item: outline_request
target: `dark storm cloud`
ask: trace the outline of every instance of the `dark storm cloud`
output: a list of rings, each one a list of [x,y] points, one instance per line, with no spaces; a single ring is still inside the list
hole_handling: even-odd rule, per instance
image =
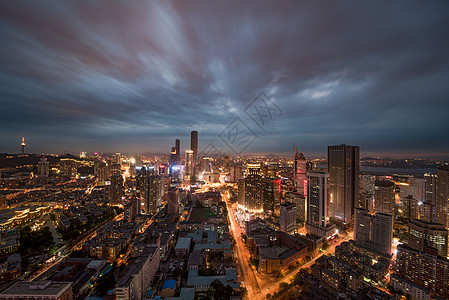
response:
[[[447,153],[449,148],[448,132],[449,90],[449,3],[445,1],[419,2],[391,2],[360,3],[356,1],[327,2],[271,1],[237,2],[221,1],[136,2],[108,1],[42,1],[36,2],[13,1],[0,3],[0,127],[1,151],[15,152],[21,136],[26,136],[32,152],[72,150],[125,151],[164,151],[170,147],[173,139],[179,137],[186,147],[190,130],[199,130],[201,146],[210,140],[219,144],[218,134],[237,116],[242,117],[260,136],[248,150],[255,152],[288,152],[293,142],[306,152],[324,152],[327,144],[344,143],[360,144],[363,151],[380,152],[397,151]],[[250,120],[244,118],[243,108],[261,91],[269,93],[284,112],[282,119],[272,122],[263,132]]]

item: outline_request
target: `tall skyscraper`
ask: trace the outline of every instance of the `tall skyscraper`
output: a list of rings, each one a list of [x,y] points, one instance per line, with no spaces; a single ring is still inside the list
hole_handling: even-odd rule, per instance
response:
[[[306,220],[306,198],[302,194],[295,192],[287,192],[285,195],[286,201],[288,201],[296,204],[297,219],[297,223],[304,223]]]
[[[163,180],[163,176],[154,175],[154,169],[142,169],[137,179],[137,187],[141,197],[144,203],[144,209],[147,214],[152,214],[156,213],[161,205],[161,200],[163,193],[163,186],[164,188]]]
[[[180,165],[179,164],[181,163],[181,159],[180,144],[180,140],[178,139],[176,139],[175,142],[176,161],[176,164]]]
[[[305,196],[306,196],[306,160],[304,156],[304,153],[299,153],[297,150],[296,146],[294,146],[294,174],[296,191],[301,194]]]
[[[123,188],[123,177],[120,175],[113,175],[115,176],[111,176],[111,179],[109,189],[109,200],[112,205],[122,204]]]
[[[296,230],[296,206],[294,203],[288,202],[284,202],[284,203],[280,205],[280,229],[285,232],[289,234],[293,234]]]
[[[354,240],[360,245],[369,249],[377,251],[384,254],[391,255],[392,253],[393,225],[393,216],[388,214],[379,213],[371,214],[366,210],[357,208],[355,211],[354,232]]]
[[[247,164],[246,175],[244,179],[245,195],[245,209],[254,214],[263,214],[263,206],[262,183],[261,168],[260,164]]]
[[[328,171],[330,175],[329,180],[330,201],[329,205],[330,211],[330,217],[344,224],[347,224],[351,222],[353,218],[356,200],[358,199],[359,193],[359,146],[339,145],[337,146],[328,146]]]
[[[168,190],[168,194],[167,211],[168,214],[178,214],[179,210],[178,195],[178,189],[174,188],[172,188]]]
[[[425,175],[424,173],[424,202],[429,203],[433,205],[435,205],[436,201],[436,193],[437,175],[433,174],[426,173]]]
[[[437,222],[444,225],[449,228],[449,165],[443,165],[438,168],[437,176],[436,201],[436,216]]]
[[[193,172],[194,172],[193,151],[191,150],[186,150],[185,155],[185,170],[186,178],[190,179],[190,182],[192,182],[192,177],[194,176]]]
[[[335,233],[335,225],[330,225],[328,221],[328,200],[329,192],[328,188],[329,180],[329,174],[326,172],[307,172],[307,211],[306,228],[309,233],[325,238],[329,237]]]
[[[26,143],[25,145],[24,137],[22,137],[21,148],[22,155],[26,154],[25,153],[25,149]]]
[[[393,216],[395,215],[395,204],[394,183],[386,180],[376,180],[375,183],[374,207],[374,212],[389,214]]]
[[[281,197],[281,180],[273,178],[262,178],[261,181],[262,188],[263,206],[264,214],[270,214],[274,215],[279,216],[280,211]]]
[[[198,131],[191,131],[191,148],[190,150],[192,151],[193,159],[192,163],[193,165],[193,172],[191,178],[191,182],[197,181],[196,180],[196,178],[198,166]]]
[[[448,257],[448,231],[444,225],[436,223],[430,223],[415,219],[410,222],[408,226],[409,227],[408,234],[408,246],[414,249],[424,252],[444,257]]]

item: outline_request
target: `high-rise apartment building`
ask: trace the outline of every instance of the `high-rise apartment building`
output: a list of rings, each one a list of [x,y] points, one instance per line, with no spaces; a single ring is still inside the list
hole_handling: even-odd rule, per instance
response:
[[[436,218],[437,222],[444,225],[449,228],[449,165],[443,165],[438,168],[437,177],[436,184],[437,182],[436,193]]]
[[[426,173],[425,175],[424,173],[424,202],[429,203],[433,205],[435,205],[436,199],[436,191],[437,179],[437,175],[433,174]]]
[[[269,214],[279,216],[280,211],[281,197],[281,180],[273,178],[262,178],[261,183],[263,202],[263,208],[264,214]]]
[[[376,180],[375,183],[374,206],[374,212],[379,213],[389,214],[393,216],[395,215],[395,202],[394,183],[390,181],[384,180]]]
[[[304,153],[301,153],[297,151],[296,146],[294,146],[294,175],[296,191],[297,192],[305,196],[306,194],[306,160],[304,156]]]
[[[329,182],[329,173],[325,172],[307,172],[307,209],[306,230],[310,233],[321,237],[326,238],[335,233],[335,226],[329,224],[328,220],[329,188],[328,190]]]
[[[118,204],[122,204],[123,188],[123,177],[120,175],[113,175],[111,177],[109,189],[109,199],[110,203],[114,205]]]
[[[372,250],[388,255],[392,255],[393,226],[393,216],[389,214],[378,213],[374,214],[369,214],[368,210],[360,209],[356,209],[354,225],[354,239],[357,244]]]
[[[168,194],[167,211],[168,214],[178,214],[179,210],[178,193],[178,189],[174,188],[172,188],[168,190]]]
[[[193,158],[192,160],[193,170],[191,178],[191,182],[195,182],[196,180],[198,169],[198,131],[191,131],[191,149]]]
[[[401,243],[397,248],[396,270],[399,275],[404,278],[411,281],[416,284],[427,288],[440,297],[447,298],[449,297],[449,260],[414,249]]]
[[[328,159],[329,185],[330,197],[329,201],[330,217],[344,224],[350,223],[353,219],[356,200],[358,199],[359,193],[359,146],[339,145],[337,146],[328,146]]]
[[[280,229],[285,232],[289,234],[293,234],[296,230],[296,206],[294,203],[288,202],[284,202],[284,203],[280,205]]]
[[[149,170],[143,169],[142,170],[138,177],[137,184],[137,188],[143,201],[144,205],[144,209],[147,214],[152,214],[156,213],[161,205],[161,199],[163,195],[163,191],[164,183],[163,176],[155,175],[153,170],[147,169]]]
[[[415,200],[412,196],[408,196],[403,199],[402,204],[402,218],[409,220],[418,219],[420,216],[420,203],[416,198]]]
[[[444,225],[436,223],[430,223],[415,219],[410,222],[408,226],[409,227],[408,236],[408,246],[414,249],[432,254],[437,255],[444,257],[448,257],[448,231]]]
[[[296,206],[297,219],[297,223],[304,223],[306,220],[306,200],[305,196],[299,193],[295,192],[286,192],[285,197],[286,201],[294,203]]]

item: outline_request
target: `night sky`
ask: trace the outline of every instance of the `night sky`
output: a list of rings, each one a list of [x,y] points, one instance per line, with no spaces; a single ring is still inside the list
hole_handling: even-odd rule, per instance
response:
[[[190,130],[199,130],[200,150],[210,142],[227,153],[232,152],[218,135],[237,117],[258,136],[242,153],[291,153],[294,144],[307,155],[325,153],[327,144],[360,144],[362,154],[449,154],[449,1],[316,1],[176,1],[0,1],[0,152],[19,153],[21,137],[25,136],[29,153],[70,151],[127,152],[169,152],[176,138],[180,138],[183,152],[189,145]],[[262,128],[244,112],[245,108],[261,92],[266,93],[280,110]]]

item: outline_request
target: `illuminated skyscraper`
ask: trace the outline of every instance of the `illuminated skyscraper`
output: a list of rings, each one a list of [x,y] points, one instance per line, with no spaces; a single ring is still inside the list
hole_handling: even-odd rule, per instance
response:
[[[393,224],[393,216],[388,214],[379,213],[371,214],[366,210],[357,208],[355,209],[354,232],[354,240],[360,245],[387,255],[392,255]]]
[[[272,214],[278,217],[280,213],[281,197],[281,180],[273,178],[262,178],[261,183],[263,202],[263,209],[265,214]]]
[[[180,143],[180,140],[178,139],[175,140],[175,144],[176,160],[176,164],[178,164],[179,165],[181,161]]]
[[[433,174],[425,173],[427,174],[424,174],[424,202],[434,205],[435,205],[436,201],[436,191],[437,179],[437,175]]]
[[[437,222],[444,225],[449,228],[449,165],[443,165],[438,168],[437,178],[436,199],[436,216]]]
[[[245,194],[245,209],[251,213],[258,214],[263,214],[263,196],[262,183],[261,168],[260,164],[247,164],[246,175],[244,180]]]
[[[395,215],[395,204],[394,183],[386,180],[375,180],[374,209],[375,213],[382,213],[389,214],[393,216]]]
[[[330,201],[329,205],[330,211],[330,217],[344,224],[347,224],[351,222],[353,218],[356,200],[358,199],[359,193],[359,146],[339,145],[337,146],[328,146],[328,171],[330,175],[329,180]]]
[[[191,178],[191,182],[192,182],[196,181],[196,174],[198,170],[198,131],[191,131],[191,149],[193,157],[192,162],[192,168],[193,170]]]
[[[306,228],[309,233],[325,238],[329,237],[335,233],[335,225],[330,225],[328,221],[328,200],[329,192],[328,188],[329,176],[328,172],[307,172],[307,211]]]
[[[285,232],[289,234],[293,234],[296,230],[296,206],[294,203],[288,202],[284,202],[280,207],[280,229]]]
[[[185,174],[187,179],[190,179],[190,182],[192,182],[193,171],[194,167],[193,158],[193,151],[191,150],[186,150],[185,157]]]
[[[297,149],[295,145],[294,148],[294,174],[296,191],[301,194],[305,196],[306,196],[306,160],[304,156],[304,153],[301,153],[297,152]]]

